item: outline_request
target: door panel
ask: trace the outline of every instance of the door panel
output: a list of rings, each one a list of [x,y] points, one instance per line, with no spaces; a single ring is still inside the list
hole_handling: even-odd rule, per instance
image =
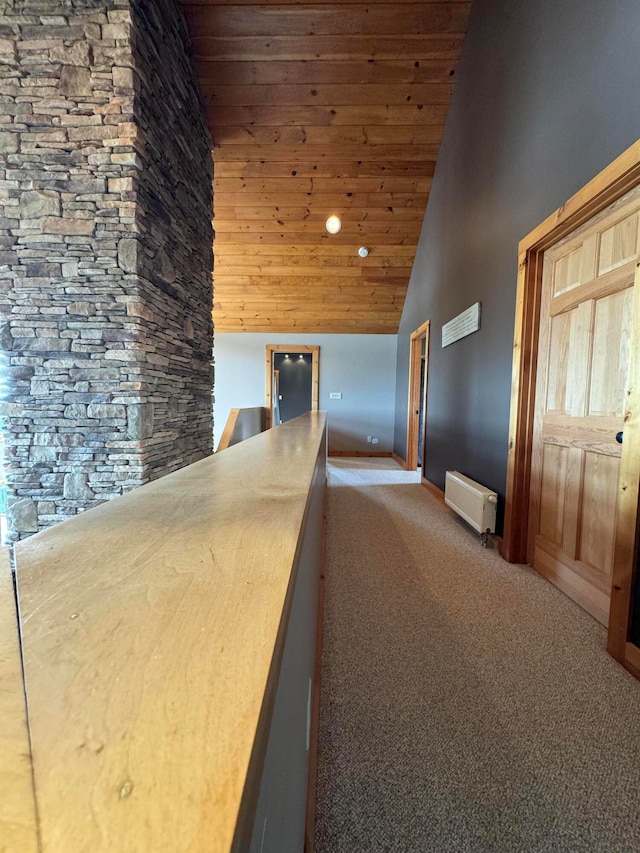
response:
[[[566,413],[567,378],[569,353],[571,342],[571,312],[567,312],[551,319],[546,412]]]
[[[638,220],[638,213],[634,212],[602,231],[600,239],[600,247],[598,263],[598,276],[634,260],[637,254]]]
[[[554,262],[553,282],[554,280],[553,292],[554,296],[558,296],[583,284],[594,278],[594,269],[597,241],[596,235],[590,235],[579,241],[576,246],[575,240],[568,244],[564,253],[560,254]]]
[[[596,301],[593,341],[593,354],[589,403],[589,414],[620,416],[624,415],[624,402],[627,385],[632,311],[633,288],[629,287],[624,290],[612,295]]]
[[[602,575],[610,587],[616,516],[615,511],[620,460],[616,457],[587,451],[584,455],[583,497],[582,502],[582,519],[579,550],[577,558]]]
[[[615,434],[623,430],[630,353],[635,269],[638,253],[640,190],[636,189],[544,253],[535,420],[532,456],[532,482],[530,512],[530,557],[536,569],[549,578],[603,623],[607,623],[616,528],[621,447]]]

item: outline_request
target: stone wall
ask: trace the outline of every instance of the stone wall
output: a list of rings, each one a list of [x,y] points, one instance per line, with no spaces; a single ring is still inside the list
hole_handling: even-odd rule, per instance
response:
[[[4,416],[11,538],[19,538],[211,452],[211,278],[212,262],[210,142],[189,57],[186,29],[174,0],[147,3],[142,0],[17,0],[0,6],[0,282],[3,318],[0,339],[7,388]],[[162,98],[161,116],[152,102],[156,94]],[[158,17],[148,18],[150,4]]]
[[[149,389],[148,402],[138,415],[139,438],[145,438],[153,415],[157,428],[145,447],[145,464],[153,476],[181,466],[202,456],[201,449],[212,452],[212,279],[213,255],[212,208],[212,147],[197,89],[189,79],[190,63],[188,36],[182,16],[176,14],[176,0],[139,1],[134,44],[134,78],[136,93],[136,120],[140,133],[143,164],[137,184],[137,271],[141,303],[150,314],[145,315],[145,337],[137,343],[145,352],[146,369],[143,378]]]

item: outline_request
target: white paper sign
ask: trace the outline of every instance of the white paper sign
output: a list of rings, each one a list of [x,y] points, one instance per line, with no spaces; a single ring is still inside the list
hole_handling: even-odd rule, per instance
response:
[[[477,302],[442,326],[442,346],[443,348],[480,329],[481,302]]]

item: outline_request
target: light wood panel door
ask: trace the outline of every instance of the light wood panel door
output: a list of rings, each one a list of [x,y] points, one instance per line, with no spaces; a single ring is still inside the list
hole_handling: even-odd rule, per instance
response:
[[[541,301],[535,424],[533,437],[529,545],[528,559],[536,568],[606,626],[608,619],[620,491],[618,485],[630,360],[635,275],[639,251],[640,190],[635,189],[545,252]],[[635,524],[635,519],[625,518],[624,524]]]

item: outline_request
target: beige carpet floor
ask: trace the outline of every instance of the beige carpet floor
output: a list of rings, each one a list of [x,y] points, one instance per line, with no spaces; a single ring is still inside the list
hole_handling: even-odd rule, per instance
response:
[[[481,548],[477,536],[391,460],[331,460],[328,495],[328,539],[316,835],[317,853],[371,853],[378,851],[417,851],[486,853],[520,851],[640,851],[640,685],[605,653],[605,630],[573,602],[527,567],[505,564],[494,551]]]

